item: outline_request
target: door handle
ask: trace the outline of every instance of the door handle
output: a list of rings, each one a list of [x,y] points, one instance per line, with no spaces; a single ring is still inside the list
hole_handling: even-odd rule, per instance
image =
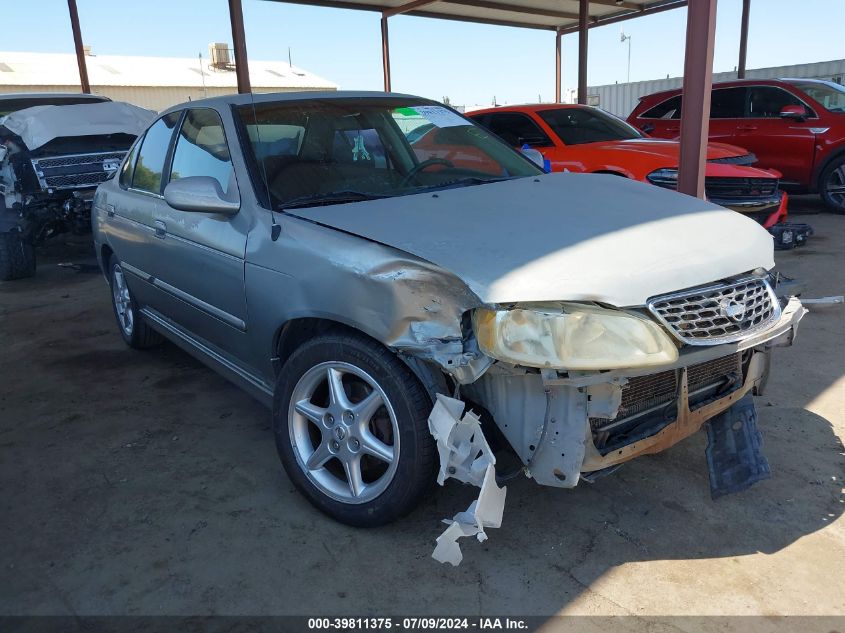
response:
[[[115,210],[114,205],[110,204],[108,204],[104,206],[106,211],[107,217],[111,218],[115,216]]]
[[[155,236],[160,239],[164,239],[167,233],[166,228],[166,224],[161,221],[155,221],[154,224],[155,232]]]
[[[758,127],[753,125],[740,125],[736,128],[741,131],[754,131],[758,129]]]

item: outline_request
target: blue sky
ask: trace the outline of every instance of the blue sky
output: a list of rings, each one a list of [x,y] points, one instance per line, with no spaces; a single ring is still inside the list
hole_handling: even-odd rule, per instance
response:
[[[400,16],[390,19],[393,89],[439,99],[447,95],[454,104],[488,104],[495,96],[500,103],[553,99],[554,85],[554,35],[550,32]],[[243,0],[248,51],[253,58],[286,60],[290,46],[294,63],[339,84],[346,89],[382,89],[379,16],[375,13],[300,6],[263,0]],[[96,53],[185,57],[206,54],[209,41],[231,41],[226,0],[146,0],[128,3],[111,0],[77,0],[84,40]],[[753,0],[748,59],[749,68],[845,58],[845,2],[838,0]],[[632,81],[681,75],[686,13],[683,9],[629,21],[621,27],[632,36]],[[73,52],[73,45],[65,0],[25,0],[4,7],[2,49],[12,51]],[[590,30],[589,84],[594,85],[626,81],[627,47],[619,42],[620,24]],[[714,70],[732,71],[737,62],[741,0],[719,0]],[[577,34],[563,37],[563,84],[565,88],[577,85]]]

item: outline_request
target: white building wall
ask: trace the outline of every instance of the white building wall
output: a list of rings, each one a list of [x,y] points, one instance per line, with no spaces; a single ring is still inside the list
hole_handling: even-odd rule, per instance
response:
[[[613,84],[588,88],[589,103],[622,117],[627,117],[637,104],[640,97],[663,91],[682,87],[683,77],[670,78],[620,84]],[[810,78],[830,80],[840,83],[845,83],[845,59],[832,61],[748,70],[746,74],[747,78],[758,79],[789,78]],[[713,82],[736,80],[736,72],[714,73]]]
[[[100,86],[92,85],[92,93],[105,96],[113,100],[126,102],[155,111],[160,111],[180,103],[210,97],[214,97],[237,93],[236,89],[216,87],[210,87],[205,90],[201,87],[188,86],[184,87],[147,87],[125,86]],[[81,88],[77,85],[51,86],[37,85],[35,86],[2,86],[2,93],[80,92]],[[272,92],[283,92],[325,90],[324,88],[303,89],[264,88],[253,85],[253,91],[257,93]]]

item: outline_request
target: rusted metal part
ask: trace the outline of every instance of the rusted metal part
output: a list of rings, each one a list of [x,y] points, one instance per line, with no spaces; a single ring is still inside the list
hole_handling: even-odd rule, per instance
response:
[[[241,0],[229,0],[229,10],[233,41],[233,45],[235,60],[235,69],[239,93],[247,93],[251,92],[251,87],[249,75],[247,50],[246,46],[245,33]]]
[[[88,75],[84,49],[77,7],[76,0],[68,0],[68,5],[76,55],[79,70],[81,89],[83,93],[90,94],[91,90]]]
[[[588,58],[588,22],[589,0],[580,0],[579,17],[579,26],[578,30],[579,36],[578,80],[578,104],[587,104],[587,80]]]
[[[743,0],[739,53],[739,57],[737,69],[737,75],[738,79],[744,79],[746,75],[747,47],[749,26],[750,6],[751,0]]]
[[[688,6],[683,93],[683,105],[681,123],[681,142],[677,191],[701,198],[705,197],[704,178],[709,127],[716,17],[716,0],[697,0]]]
[[[562,39],[562,34],[557,30],[555,38],[555,103],[561,103],[561,84],[562,80],[561,76],[562,64],[562,55],[561,51]]]
[[[391,92],[391,75],[390,62],[389,41],[388,18],[387,14],[383,14],[381,20],[381,42],[382,50],[383,72],[383,83],[385,92]]]
[[[747,376],[741,387],[724,397],[692,410],[689,404],[688,369],[682,367],[679,382],[676,420],[665,427],[654,435],[617,449],[606,455],[601,455],[592,442],[588,441],[582,469],[586,472],[601,470],[629,460],[639,456],[663,451],[698,431],[705,422],[726,410],[749,392],[762,380],[765,366],[764,353],[757,353],[752,357]]]

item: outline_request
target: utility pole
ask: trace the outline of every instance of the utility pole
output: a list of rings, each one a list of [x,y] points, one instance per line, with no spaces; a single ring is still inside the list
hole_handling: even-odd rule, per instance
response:
[[[630,83],[631,56],[631,43],[632,35],[625,35],[624,31],[620,31],[620,42],[624,44],[626,40],[628,43],[628,49],[627,72],[627,83]]]

